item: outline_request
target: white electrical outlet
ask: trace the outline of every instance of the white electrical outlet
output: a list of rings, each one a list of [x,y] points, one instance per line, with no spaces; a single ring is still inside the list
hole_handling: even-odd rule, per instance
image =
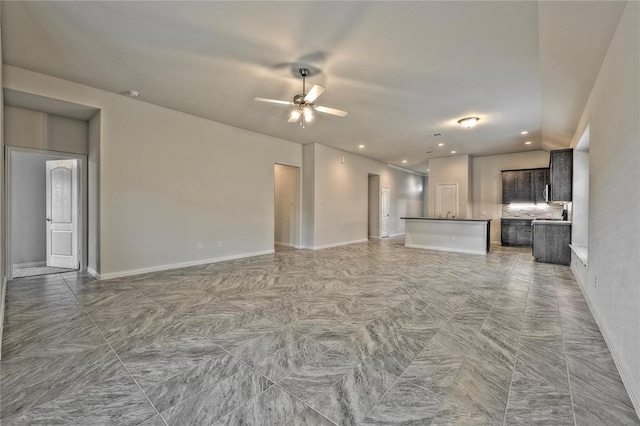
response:
[[[222,241],[218,241],[218,248],[222,248],[223,247],[223,243]]]
[[[197,250],[201,250],[203,249],[203,245],[202,243],[198,243],[197,246]]]

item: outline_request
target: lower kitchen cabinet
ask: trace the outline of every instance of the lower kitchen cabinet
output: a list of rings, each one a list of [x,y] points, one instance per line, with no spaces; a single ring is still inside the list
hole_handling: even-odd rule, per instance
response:
[[[532,220],[528,219],[513,219],[503,218],[501,221],[501,244],[504,246],[532,246],[532,228],[531,226]]]
[[[533,255],[536,262],[569,265],[571,260],[571,252],[570,248],[571,238],[571,222],[557,223],[550,222],[544,223],[533,223]]]

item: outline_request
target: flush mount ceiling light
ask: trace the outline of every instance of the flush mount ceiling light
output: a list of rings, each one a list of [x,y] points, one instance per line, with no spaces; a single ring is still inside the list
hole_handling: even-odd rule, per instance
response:
[[[125,93],[129,94],[127,95],[134,98],[138,98],[140,96],[140,92],[136,90],[129,90]]]
[[[402,160],[402,163],[407,163],[407,160]]]
[[[362,149],[365,148],[365,145],[361,145],[363,144],[359,145],[358,144],[358,148]]]
[[[530,145],[533,143],[531,141],[527,141],[526,140],[525,145]]]
[[[439,143],[438,146],[440,147],[444,146],[444,143]]]
[[[462,126],[466,128],[471,128],[475,126],[478,123],[479,119],[478,117],[468,117],[458,120],[458,123]]]
[[[525,135],[528,134],[528,131],[523,131],[522,130],[521,135]]]
[[[452,149],[451,154],[454,154],[458,152],[454,150],[453,150]]]

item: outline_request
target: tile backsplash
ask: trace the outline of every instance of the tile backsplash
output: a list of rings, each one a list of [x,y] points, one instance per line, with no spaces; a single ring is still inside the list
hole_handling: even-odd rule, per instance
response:
[[[535,205],[531,204],[522,205],[514,204],[506,204],[502,206],[502,217],[511,218],[527,218],[525,219],[546,218],[561,219],[562,217],[563,205],[551,204],[539,204]],[[569,209],[570,211],[571,204],[569,204]]]

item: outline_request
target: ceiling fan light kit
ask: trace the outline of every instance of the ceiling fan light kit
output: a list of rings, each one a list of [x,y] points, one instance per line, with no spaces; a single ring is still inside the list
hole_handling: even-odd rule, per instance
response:
[[[479,121],[479,117],[467,117],[459,120],[458,119],[458,123],[462,126],[466,128],[471,128],[475,126]]]
[[[292,102],[259,97],[254,98],[256,101],[288,105],[292,105],[296,107],[291,113],[288,122],[293,123],[298,122],[304,128],[306,123],[313,121],[314,117],[314,111],[316,111],[340,117],[344,117],[348,114],[346,111],[315,105],[315,101],[326,89],[320,85],[314,85],[308,93],[306,91],[306,78],[309,74],[309,69],[300,67],[299,72],[303,80],[303,84],[302,93],[295,95]]]

